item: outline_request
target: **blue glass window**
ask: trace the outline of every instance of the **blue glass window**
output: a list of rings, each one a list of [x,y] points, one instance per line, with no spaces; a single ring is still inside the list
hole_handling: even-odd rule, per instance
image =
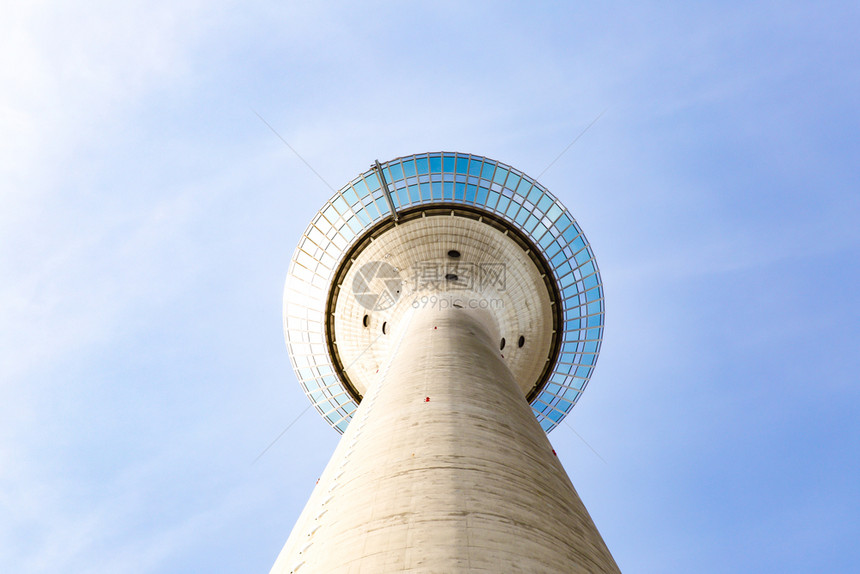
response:
[[[404,176],[401,164],[399,163],[394,163],[389,165],[390,176],[389,183],[399,180],[404,179]]]
[[[349,205],[353,205],[359,202],[359,196],[356,192],[351,186],[343,190],[343,195],[346,201]]]
[[[495,174],[493,178],[493,182],[503,185],[505,183],[505,179],[508,173],[507,170],[500,167],[497,167]]]
[[[549,208],[554,204],[548,195],[544,195],[539,201],[535,202],[537,206],[539,211],[546,213]]]
[[[432,188],[432,192],[433,198],[437,200],[442,198],[442,182],[434,182],[431,184]]]
[[[442,171],[442,161],[441,157],[437,156],[430,156],[430,171],[433,173],[438,173]]]
[[[432,198],[431,192],[431,188],[429,183],[420,183],[420,191],[421,199],[429,202]]]
[[[417,157],[416,160],[416,168],[418,174],[425,174],[429,173],[429,165],[428,158],[424,157]]]
[[[490,181],[492,178],[495,167],[495,165],[488,162],[484,162],[481,173],[481,177]]]
[[[479,176],[482,164],[479,159],[473,157],[470,162],[468,174],[472,176]]]
[[[487,194],[489,190],[484,187],[479,187],[476,196],[476,203],[482,205],[486,205]]]

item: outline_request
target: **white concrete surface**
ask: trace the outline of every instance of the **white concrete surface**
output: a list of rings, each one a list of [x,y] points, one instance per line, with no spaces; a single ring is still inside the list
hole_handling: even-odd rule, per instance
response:
[[[461,309],[421,309],[403,313],[391,333],[389,358],[366,388],[365,396],[278,559],[270,573],[450,573],[465,572],[582,573],[619,572],[616,565],[533,414],[520,387],[498,349],[498,319],[488,314]]]
[[[383,323],[391,330],[402,322],[402,318],[416,308],[433,310],[460,305],[466,308],[491,310],[495,318],[492,335],[498,350],[502,336],[506,338],[504,359],[523,393],[527,395],[538,382],[549,357],[552,337],[552,304],[540,271],[525,250],[509,236],[492,226],[471,218],[446,214],[423,217],[401,223],[374,240],[355,256],[334,306],[335,316],[333,333],[342,365],[359,396],[363,396],[381,367],[389,358],[395,337],[381,336]],[[396,303],[380,310],[367,309],[353,293],[354,277],[365,265],[380,261],[395,267],[402,284]],[[378,279],[371,283],[371,289],[380,294],[386,287],[384,280]],[[502,271],[501,281],[483,280],[492,271]],[[458,276],[458,281],[448,282],[444,277],[448,272]],[[450,250],[457,250],[461,255],[455,259],[448,256]],[[526,344],[521,348],[516,345],[521,335]]]

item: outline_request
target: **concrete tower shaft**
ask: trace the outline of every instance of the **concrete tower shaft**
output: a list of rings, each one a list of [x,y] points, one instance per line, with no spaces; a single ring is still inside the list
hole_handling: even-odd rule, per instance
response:
[[[462,309],[418,310],[408,313],[392,336],[395,341],[391,358],[365,396],[271,572],[277,574],[297,572],[356,573],[415,572],[583,572],[619,572],[616,565],[556,456],[490,333],[497,328],[492,313]]]

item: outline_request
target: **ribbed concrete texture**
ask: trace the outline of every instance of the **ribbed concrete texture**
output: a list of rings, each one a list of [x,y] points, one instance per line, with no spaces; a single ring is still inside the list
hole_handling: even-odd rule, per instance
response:
[[[389,572],[432,573],[480,572],[503,573],[594,573],[619,571],[500,353],[493,316],[463,309],[422,310],[406,317],[389,336],[394,339],[392,357],[365,396],[271,572],[376,574]]]

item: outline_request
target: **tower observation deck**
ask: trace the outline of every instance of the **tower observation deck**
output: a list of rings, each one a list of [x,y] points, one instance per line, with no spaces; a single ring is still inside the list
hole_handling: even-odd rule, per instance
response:
[[[302,387],[320,415],[343,436],[271,572],[275,574],[299,573],[472,572],[619,572],[616,565],[546,437],[572,409],[590,379],[601,346],[604,312],[602,284],[591,248],[572,216],[545,187],[510,166],[480,156],[458,153],[428,153],[378,162],[335,194],[312,220],[293,255],[284,293],[284,327],[291,360]]]

